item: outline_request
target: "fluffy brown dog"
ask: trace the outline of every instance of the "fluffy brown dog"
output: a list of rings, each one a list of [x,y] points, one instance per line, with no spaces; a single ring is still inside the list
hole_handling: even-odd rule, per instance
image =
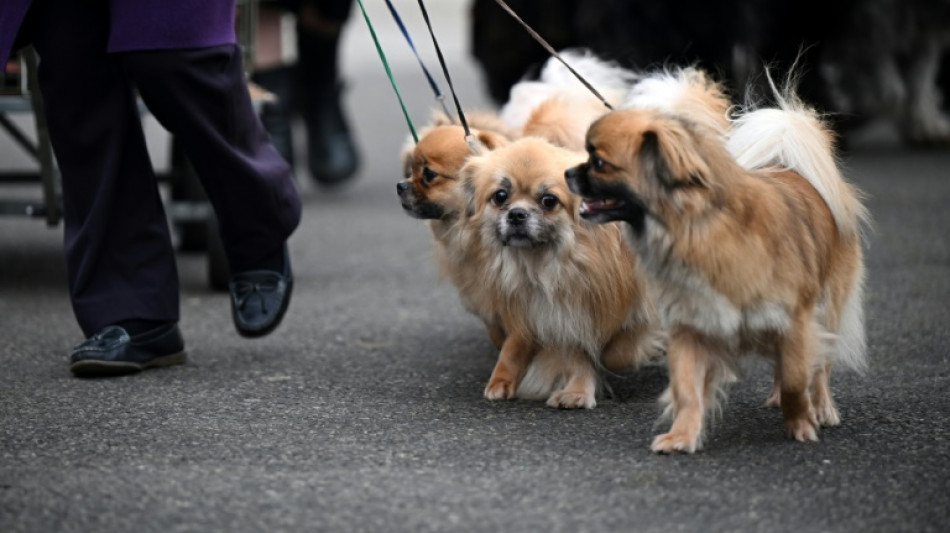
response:
[[[818,424],[837,424],[838,416],[827,385],[827,371],[835,361],[860,369],[865,366],[862,302],[863,267],[860,228],[867,216],[856,192],[842,178],[834,162],[830,135],[813,113],[790,95],[780,99],[781,109],[758,110],[741,117],[730,134],[731,154],[716,133],[680,116],[648,110],[625,110],[609,114],[594,124],[588,133],[589,161],[566,171],[569,187],[584,198],[584,217],[595,222],[626,221],[631,245],[656,284],[661,321],[671,330],[668,352],[670,386],[664,397],[673,420],[671,429],[653,440],[654,452],[694,451],[701,446],[706,412],[717,408],[717,398],[741,354],[755,352],[774,359],[781,406],[789,434],[800,441],[817,440]]]
[[[499,358],[484,394],[490,399],[514,398],[535,354],[544,361],[535,372],[548,376],[540,381],[558,383],[547,399],[550,406],[566,408],[594,408],[599,379],[597,368],[602,365],[611,369],[632,368],[648,359],[656,346],[651,300],[637,270],[636,259],[625,244],[619,225],[591,225],[579,218],[579,199],[569,192],[562,177],[564,169],[583,160],[584,154],[561,149],[540,138],[524,138],[482,155],[470,157],[461,172],[470,203],[466,240],[460,249],[477,251],[455,266],[469,271],[481,298],[497,312],[506,335]]]
[[[460,224],[466,204],[465,194],[459,182],[458,173],[473,150],[466,141],[463,127],[437,120],[437,124],[423,131],[418,143],[403,155],[403,163],[406,179],[397,183],[397,193],[404,211],[412,217],[428,220],[434,239],[442,273],[453,282],[466,309],[482,319],[495,346],[501,348],[505,336],[494,311],[486,304],[481,303],[478,288],[464,278],[469,272],[455,267],[454,262],[460,254],[458,241],[461,229]],[[472,130],[472,134],[483,150],[490,150],[508,143],[507,137],[503,134],[488,130]]]

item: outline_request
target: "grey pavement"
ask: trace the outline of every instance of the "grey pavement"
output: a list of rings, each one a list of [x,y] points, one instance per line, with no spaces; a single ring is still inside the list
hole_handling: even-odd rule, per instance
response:
[[[950,522],[950,152],[904,150],[885,143],[864,145],[843,156],[848,176],[866,191],[875,223],[868,240],[867,322],[870,368],[868,375],[836,374],[833,385],[843,419],[841,427],[822,431],[820,443],[802,444],[785,439],[780,413],[762,406],[770,387],[769,369],[754,365],[732,389],[721,420],[713,427],[705,450],[692,456],[656,456],[649,452],[666,372],[658,367],[610,379],[616,394],[585,412],[553,410],[536,401],[488,402],[481,395],[496,355],[477,320],[465,313],[451,287],[439,281],[426,226],[402,214],[393,189],[399,175],[396,153],[408,133],[361,19],[354,19],[347,34],[348,102],[365,161],[359,178],[344,190],[328,192],[300,180],[305,202],[304,222],[291,241],[297,285],[289,315],[276,334],[258,341],[242,340],[231,327],[227,296],[208,289],[203,255],[181,255],[182,323],[190,359],[188,365],[115,379],[82,381],[69,375],[65,353],[81,339],[66,296],[60,228],[48,229],[38,220],[0,218],[0,531],[657,531],[948,531]],[[467,55],[463,3],[434,2],[462,100],[469,107],[488,106],[477,71]],[[432,100],[406,49],[390,30],[382,32],[415,121],[423,123]],[[421,49],[430,50],[416,18],[406,16]],[[392,26],[378,10],[375,24]]]

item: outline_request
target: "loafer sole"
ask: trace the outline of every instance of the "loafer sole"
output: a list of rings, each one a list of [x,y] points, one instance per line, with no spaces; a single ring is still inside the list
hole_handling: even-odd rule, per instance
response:
[[[76,361],[70,365],[70,369],[75,376],[82,377],[91,377],[114,376],[136,373],[146,369],[171,366],[183,364],[187,361],[186,352],[183,351],[155,358],[143,363],[139,363],[124,361],[107,361],[91,359]]]

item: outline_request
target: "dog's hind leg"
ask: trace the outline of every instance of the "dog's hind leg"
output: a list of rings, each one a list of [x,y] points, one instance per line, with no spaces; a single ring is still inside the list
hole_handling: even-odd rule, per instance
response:
[[[622,372],[636,369],[646,364],[659,361],[664,356],[667,341],[663,332],[658,328],[649,324],[639,324],[626,327],[615,334],[603,351],[600,363],[610,372]]]
[[[809,393],[812,378],[813,364],[817,349],[817,345],[811,315],[813,310],[799,310],[790,330],[781,338],[778,363],[781,367],[781,407],[789,434],[798,441],[818,441],[817,433],[818,423]]]
[[[773,381],[773,387],[771,392],[765,403],[766,407],[781,407],[781,376],[780,365],[776,364]]]
[[[834,401],[830,386],[831,362],[826,362],[819,366],[816,372],[813,380],[812,401],[816,414],[817,420],[820,425],[827,427],[840,425],[840,417]]]

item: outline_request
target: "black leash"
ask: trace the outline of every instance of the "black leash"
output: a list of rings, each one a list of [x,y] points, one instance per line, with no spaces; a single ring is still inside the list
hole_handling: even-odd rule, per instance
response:
[[[442,70],[450,89],[457,111],[459,119],[464,129],[466,140],[474,152],[477,152],[476,146],[466,119],[455,90],[443,55],[433,30],[429,16],[424,4],[423,0],[418,0],[421,11],[434,45]]]
[[[377,51],[393,89],[396,95],[414,142],[418,144],[419,138],[405,105],[390,67],[387,59],[379,41],[374,28],[362,0],[357,0],[369,30]]]
[[[434,94],[436,99],[440,104],[447,117],[452,117],[445,102],[445,96],[442,92],[438,84],[422,60],[406,27],[391,0],[385,0],[390,12],[417,60]]]
[[[502,0],[496,0],[496,3],[501,7],[518,22],[522,25],[525,30],[554,57],[560,61],[577,79],[601,101],[608,109],[613,110],[613,108],[601,94],[585,79],[568,64],[555,50],[549,43],[545,40],[519,16]]]

